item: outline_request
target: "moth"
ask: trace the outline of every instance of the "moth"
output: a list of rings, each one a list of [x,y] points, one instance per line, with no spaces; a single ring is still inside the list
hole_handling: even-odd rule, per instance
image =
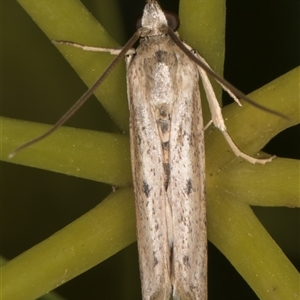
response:
[[[48,132],[21,146],[11,153],[10,158],[16,153],[48,136],[71,117],[98,87],[119,60],[126,55],[128,100],[130,115],[130,133],[131,157],[136,208],[138,248],[143,300],[156,300],[181,299],[202,300],[207,299],[207,244],[206,221],[204,126],[202,116],[200,94],[198,82],[201,78],[209,103],[213,124],[220,130],[235,154],[242,157],[252,163],[268,163],[272,158],[259,160],[249,156],[239,150],[227,132],[220,108],[207,74],[212,75],[240,106],[237,96],[252,102],[250,99],[212,71],[204,59],[187,45],[180,41],[177,33],[173,32],[174,19],[163,12],[157,1],[147,0],[141,21],[141,26],[122,50],[91,47],[65,41],[56,41],[55,44],[68,44],[86,50],[108,52],[119,55],[96,82]],[[136,50],[131,48],[139,38],[140,42]],[[270,109],[262,108],[268,111],[280,115]]]

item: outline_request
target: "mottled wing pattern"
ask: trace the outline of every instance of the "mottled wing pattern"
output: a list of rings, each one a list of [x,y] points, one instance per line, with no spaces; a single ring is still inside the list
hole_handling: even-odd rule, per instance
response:
[[[176,51],[181,70],[176,74],[176,83],[174,93],[178,98],[174,105],[172,113],[172,122],[170,136],[170,180],[168,188],[168,197],[171,203],[172,211],[173,239],[172,275],[173,294],[175,299],[183,299],[202,300],[207,299],[207,261],[206,257],[207,247],[206,222],[205,177],[205,164],[204,135],[199,85],[198,70],[197,66],[174,45],[174,52]]]
[[[138,242],[143,299],[158,299],[167,300],[172,294],[179,299],[206,299],[206,279],[203,285],[199,287],[200,276],[206,278],[206,259],[205,198],[204,185],[205,187],[203,132],[201,107],[198,83],[198,69],[181,51],[167,35],[142,40],[135,56],[128,66],[128,92],[130,116],[131,154],[135,195],[136,201]],[[147,270],[147,276],[142,273]]]
[[[134,58],[128,67],[127,81],[130,115],[130,129],[131,155],[137,219],[137,228],[139,259],[142,287],[143,299],[159,299],[163,300],[168,299],[171,293],[170,266],[169,248],[166,217],[167,213],[166,203],[167,195],[164,184],[163,152],[155,115],[155,110],[151,103],[151,95],[147,94],[147,89],[149,92],[149,85],[153,85],[152,63],[153,65],[153,50],[141,43]],[[143,55],[139,55],[142,51]]]

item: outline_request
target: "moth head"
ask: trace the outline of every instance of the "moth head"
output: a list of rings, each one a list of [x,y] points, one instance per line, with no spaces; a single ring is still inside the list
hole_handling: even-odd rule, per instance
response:
[[[172,12],[168,11],[163,11],[157,1],[148,0],[143,12],[143,15],[137,19],[136,24],[136,29],[145,28],[146,35],[149,36],[161,35],[167,32],[167,28],[170,27],[174,31],[178,30],[179,24],[179,19],[177,15]]]
[[[162,34],[160,29],[166,27],[167,25],[167,20],[164,13],[159,5],[156,1],[147,1],[147,5],[146,3],[143,13],[143,15],[141,21],[141,27],[144,28],[148,28],[149,32],[147,35],[150,36],[154,35],[158,35]]]

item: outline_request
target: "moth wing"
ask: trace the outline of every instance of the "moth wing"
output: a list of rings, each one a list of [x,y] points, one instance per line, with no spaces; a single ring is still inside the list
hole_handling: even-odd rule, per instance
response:
[[[128,69],[127,81],[130,115],[130,136],[131,154],[137,221],[137,228],[139,259],[142,287],[143,300],[149,299],[162,300],[168,299],[171,293],[170,270],[170,252],[167,235],[166,212],[166,201],[167,197],[164,185],[164,173],[162,159],[163,155],[160,140],[153,110],[147,100],[143,89],[146,85],[146,81],[149,80],[141,68],[134,67]]]
[[[204,135],[197,67],[184,54],[180,60],[182,64],[182,71],[177,73],[177,82],[178,90],[173,91],[179,96],[173,107],[172,122],[170,136],[170,180],[168,190],[168,195],[171,204],[173,232],[172,283],[173,287],[173,295],[175,299],[186,299],[201,300],[207,299],[207,262],[206,258],[207,246],[206,223],[205,178],[205,164]]]

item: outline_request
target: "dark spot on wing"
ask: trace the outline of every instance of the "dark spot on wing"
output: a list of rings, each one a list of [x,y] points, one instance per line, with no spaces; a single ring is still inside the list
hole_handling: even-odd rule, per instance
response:
[[[164,163],[163,166],[165,172],[169,177],[170,171],[170,164],[168,163]]]
[[[174,265],[173,259],[174,255],[173,241],[172,244],[170,246],[170,257],[169,258],[170,266]]]
[[[169,120],[164,120],[161,119],[157,120],[158,127],[159,125],[163,134],[169,130],[169,124],[170,124]]]
[[[193,188],[191,179],[187,180],[185,189],[185,193],[188,195],[190,195],[191,191],[192,193]]]
[[[189,256],[184,256],[183,259],[183,264],[188,268],[192,267],[190,265],[189,259]]]
[[[141,145],[142,139],[140,135],[137,135],[137,144],[140,145]]]
[[[147,198],[148,198],[150,194],[150,190],[151,190],[147,182],[145,181],[143,181],[143,191]]]
[[[163,150],[169,150],[169,141],[165,142],[162,142],[162,145],[161,143]]]
[[[167,190],[169,184],[170,170],[170,164],[168,163],[163,163],[163,166],[165,174],[165,183],[164,181],[165,190]]]
[[[159,109],[159,113],[161,117],[166,118],[167,118],[168,114],[168,110],[165,105],[162,105]]]
[[[153,267],[155,267],[158,263],[158,261],[156,257],[155,252],[153,252]]]
[[[167,54],[167,52],[165,51],[159,50],[155,52],[155,55],[158,63],[161,62],[165,62],[165,58],[164,58]]]

